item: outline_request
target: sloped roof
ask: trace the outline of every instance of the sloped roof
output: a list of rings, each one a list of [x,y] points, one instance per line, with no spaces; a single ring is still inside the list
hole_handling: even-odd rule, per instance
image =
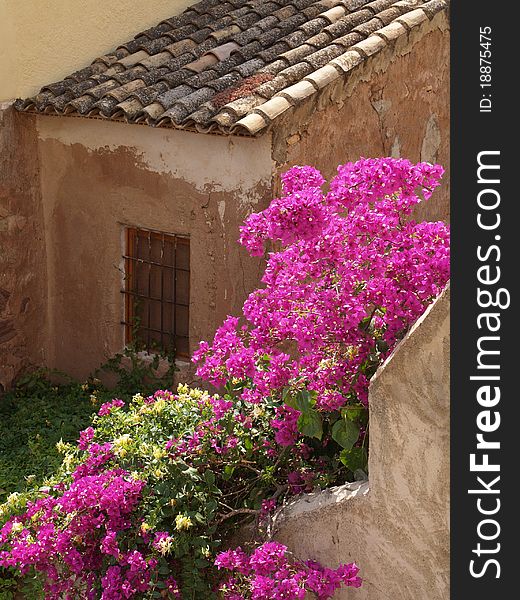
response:
[[[44,86],[35,97],[16,101],[17,110],[51,114],[96,117],[152,125],[196,130],[255,135],[264,131],[279,116],[292,106],[302,102],[336,79],[344,76],[366,59],[447,7],[448,0],[343,0],[272,0],[201,0],[179,15],[161,22],[61,81]]]

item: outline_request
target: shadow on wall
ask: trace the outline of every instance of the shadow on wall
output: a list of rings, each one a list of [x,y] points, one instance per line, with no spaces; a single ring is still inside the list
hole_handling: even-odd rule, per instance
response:
[[[347,589],[337,595],[338,600],[381,600],[397,598],[415,600],[427,597],[431,600],[446,600],[449,595],[449,322],[450,291],[448,287],[415,325],[372,381],[370,389],[370,482],[360,482],[305,496],[293,502],[277,517],[275,538],[284,543],[301,558],[317,560],[334,568],[337,564],[355,561],[360,567],[365,584],[359,589]]]

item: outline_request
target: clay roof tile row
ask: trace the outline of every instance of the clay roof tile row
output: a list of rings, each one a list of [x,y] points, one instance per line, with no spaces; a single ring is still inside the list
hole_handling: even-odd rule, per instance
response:
[[[317,93],[321,89],[349,72],[359,64],[448,7],[449,0],[270,0],[201,0],[180,14],[139,33],[131,40],[60,81],[44,86],[36,96],[14,103],[17,110],[49,114],[84,116],[209,132],[256,135],[266,130],[278,116]]]

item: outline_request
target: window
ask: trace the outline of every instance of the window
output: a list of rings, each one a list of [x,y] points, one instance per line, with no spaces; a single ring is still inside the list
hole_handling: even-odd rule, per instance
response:
[[[188,238],[136,228],[126,228],[125,283],[123,292],[125,300],[125,333],[126,343],[136,342],[139,348],[150,352],[159,351],[171,352],[178,357],[189,357],[189,351],[190,246]]]

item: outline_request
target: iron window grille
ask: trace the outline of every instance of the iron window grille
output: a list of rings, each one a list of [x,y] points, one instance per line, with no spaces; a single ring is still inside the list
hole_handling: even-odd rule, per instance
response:
[[[189,308],[190,286],[190,238],[138,228],[126,228],[126,250],[124,256],[125,273],[123,294],[125,299],[125,343],[135,343],[138,349],[150,352],[165,352],[178,357],[189,357]]]

